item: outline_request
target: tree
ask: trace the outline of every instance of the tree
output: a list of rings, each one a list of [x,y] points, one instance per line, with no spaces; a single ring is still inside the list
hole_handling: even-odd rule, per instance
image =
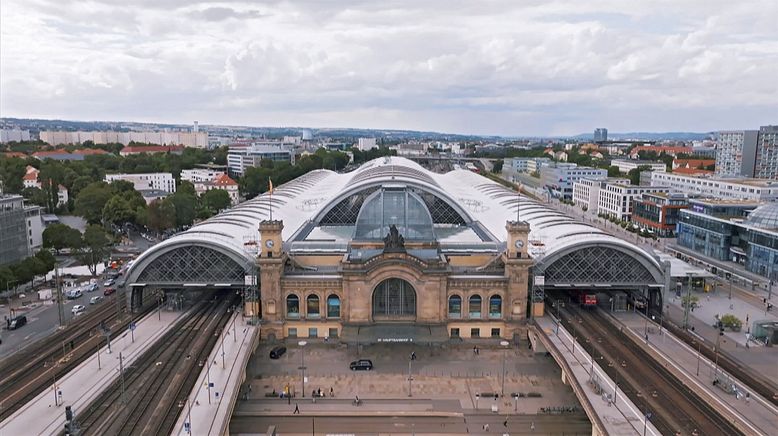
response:
[[[200,199],[203,207],[209,209],[215,213],[217,213],[224,209],[228,208],[231,204],[231,200],[227,191],[219,189],[211,189],[203,194]]]
[[[102,213],[106,204],[113,195],[111,188],[104,182],[94,182],[82,189],[75,201],[75,212],[83,217],[90,223],[99,223],[102,218]]]
[[[501,173],[504,164],[504,160],[501,159],[496,161],[495,162],[492,169],[493,174],[494,173]]]
[[[10,288],[16,284],[17,279],[13,271],[10,267],[6,266],[2,266],[0,269],[0,290],[4,291]]]
[[[47,250],[41,250],[36,253],[35,257],[42,262],[45,267],[45,273],[47,273],[52,270],[53,270],[56,265],[56,258]]]
[[[630,170],[627,175],[632,185],[640,185],[640,173],[651,169],[651,167],[646,165],[642,165]]]
[[[77,230],[66,225],[57,223],[46,227],[42,234],[43,246],[49,248],[54,248],[58,255],[61,249],[68,248],[76,249],[80,247],[81,239],[81,233]]]
[[[621,175],[619,167],[612,165],[607,168],[608,174],[607,172],[608,177],[618,177]]]
[[[22,192],[23,186],[23,177],[26,172],[26,166],[25,161],[19,158],[10,158],[0,157],[0,184],[2,187],[3,192],[18,194]]]
[[[99,225],[91,224],[86,229],[83,236],[81,247],[78,252],[77,257],[82,264],[87,266],[92,276],[96,276],[97,267],[107,256],[110,252],[109,245],[109,240],[103,228]]]
[[[110,223],[116,225],[121,225],[125,223],[134,221],[136,215],[135,211],[128,202],[120,195],[114,195],[105,205],[102,212],[103,221],[106,223]]]
[[[154,200],[149,206],[147,210],[146,225],[150,228],[158,232],[173,228],[176,222],[176,213],[175,206],[171,200],[167,199],[163,200]]]

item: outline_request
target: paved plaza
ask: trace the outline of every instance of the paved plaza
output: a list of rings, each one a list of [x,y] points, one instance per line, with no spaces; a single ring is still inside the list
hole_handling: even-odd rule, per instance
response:
[[[537,413],[541,407],[575,406],[579,404],[571,389],[562,383],[560,369],[550,356],[534,354],[525,348],[502,350],[497,346],[481,346],[478,354],[474,353],[472,345],[451,345],[444,347],[423,347],[404,344],[385,344],[362,346],[359,355],[356,348],[330,343],[316,343],[305,346],[306,383],[305,388],[306,407],[330,409],[332,404],[328,398],[315,404],[309,403],[313,389],[320,389],[328,397],[331,387],[337,400],[348,399],[341,407],[352,409],[351,401],[358,396],[362,400],[402,400],[403,408],[415,403],[424,410],[430,410],[432,404],[428,401],[409,403],[408,362],[410,353],[415,351],[417,358],[412,364],[411,400],[437,400],[452,412],[488,410],[495,404],[501,413]],[[302,400],[301,364],[303,351],[296,345],[289,345],[287,353],[277,360],[269,359],[270,344],[262,344],[249,366],[248,382],[251,386],[250,399],[263,399],[272,392],[281,393],[287,384],[295,395],[295,401]],[[358,358],[370,358],[376,367],[373,371],[349,371],[348,363]],[[502,373],[503,355],[506,363],[505,396],[494,400],[494,393],[502,394]],[[516,401],[509,396],[513,393],[539,393],[540,397],[524,397]],[[383,404],[383,408],[392,408],[388,402]],[[277,399],[277,402],[286,404],[287,400]],[[491,398],[483,398],[482,394],[489,394]],[[293,413],[293,403],[287,412]]]

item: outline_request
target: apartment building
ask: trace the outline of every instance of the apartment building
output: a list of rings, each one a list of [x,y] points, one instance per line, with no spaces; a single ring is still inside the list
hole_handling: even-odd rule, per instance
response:
[[[666,186],[673,190],[693,195],[725,199],[732,199],[762,201],[778,201],[778,181],[763,179],[742,178],[738,179],[729,179],[702,177],[682,174],[651,172],[651,186]]]
[[[105,181],[109,183],[119,180],[127,181],[133,183],[135,190],[140,191],[154,190],[163,191],[169,193],[173,193],[176,191],[175,180],[172,173],[143,173],[139,174],[106,174]]]

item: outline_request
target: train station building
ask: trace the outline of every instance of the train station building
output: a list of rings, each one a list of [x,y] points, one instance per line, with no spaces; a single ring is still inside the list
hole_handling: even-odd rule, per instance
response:
[[[123,277],[130,305],[136,309],[155,300],[161,292],[184,299],[198,298],[218,289],[232,289],[244,296],[244,314],[258,317],[265,338],[317,337],[364,343],[401,341],[438,342],[456,338],[510,338],[525,333],[527,318],[543,314],[545,293],[550,290],[597,293],[638,292],[648,296],[650,305],[660,311],[662,288],[669,286],[667,268],[641,248],[555,210],[477,174],[461,169],[438,175],[405,158],[391,157],[372,160],[349,174],[317,169],[269,192],[238,205],[150,248],[137,259]]]

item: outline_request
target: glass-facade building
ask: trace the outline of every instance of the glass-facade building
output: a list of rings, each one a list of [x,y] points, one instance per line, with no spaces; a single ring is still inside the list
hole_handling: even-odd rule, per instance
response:
[[[737,262],[745,266],[748,271],[774,280],[778,279],[778,204],[773,203],[758,207],[757,203],[727,201],[691,200],[689,209],[681,211],[677,238],[680,245],[717,260]]]
[[[7,196],[0,196],[0,265],[6,265],[18,262],[28,256],[26,213],[24,209],[23,197],[16,195],[11,195]]]

